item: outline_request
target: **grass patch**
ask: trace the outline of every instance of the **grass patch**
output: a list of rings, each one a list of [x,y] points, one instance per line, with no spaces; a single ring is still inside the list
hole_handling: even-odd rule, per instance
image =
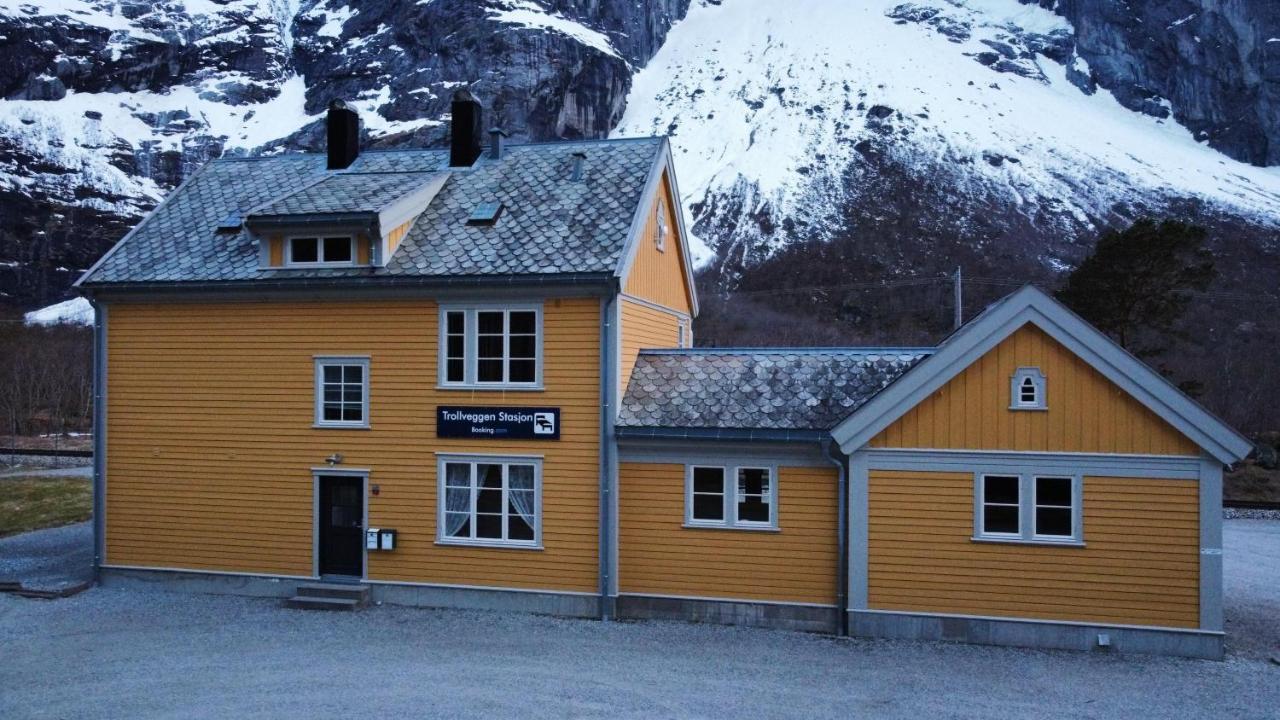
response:
[[[17,477],[13,478],[0,478],[0,537],[44,528],[55,527],[88,520],[92,514],[92,485],[90,479],[78,477]]]

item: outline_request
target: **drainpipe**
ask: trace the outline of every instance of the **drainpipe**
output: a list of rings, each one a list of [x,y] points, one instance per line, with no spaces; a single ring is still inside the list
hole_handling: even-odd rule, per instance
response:
[[[838,474],[837,493],[837,508],[838,520],[837,525],[838,541],[837,604],[838,608],[837,635],[843,637],[848,636],[848,534],[847,529],[848,507],[847,459],[841,452],[832,452],[836,447],[834,441],[829,437],[822,440],[822,448],[825,457],[837,467]]]
[[[611,593],[617,571],[614,560],[617,539],[615,530],[616,484],[615,445],[614,422],[616,413],[617,377],[615,348],[617,328],[615,320],[618,290],[615,286],[609,292],[601,304],[600,359],[599,367],[601,375],[600,389],[601,407],[599,456],[600,460],[599,505],[599,617],[607,622],[615,617],[614,599]]]
[[[88,299],[94,311],[93,381],[93,577],[95,582],[99,580],[101,566],[104,562],[105,534],[106,427],[107,367],[107,352],[106,339],[107,308],[90,295]]]

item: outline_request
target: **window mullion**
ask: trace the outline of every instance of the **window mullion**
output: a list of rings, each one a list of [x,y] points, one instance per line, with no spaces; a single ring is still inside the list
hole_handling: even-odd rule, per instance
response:
[[[502,333],[503,341],[502,362],[501,360],[503,370],[502,375],[503,384],[510,383],[510,310],[504,310],[501,314],[503,321]]]
[[[470,509],[469,507],[470,519],[469,523],[470,529],[470,539],[477,539],[477,528],[478,520],[477,507],[479,486],[478,485],[478,463],[469,463],[470,475],[469,487],[470,493]]]
[[[502,525],[501,530],[502,540],[507,542],[510,538],[508,529],[509,523],[508,511],[509,497],[509,465],[504,462],[501,466],[501,507],[502,513],[501,517]]]
[[[723,481],[722,485],[723,495],[723,501],[726,505],[723,516],[728,524],[734,525],[738,525],[736,494],[736,477],[737,471],[736,467],[725,467],[723,470]]]
[[[1035,484],[1034,475],[1019,475],[1019,502],[1020,524],[1020,534],[1023,539],[1030,540],[1034,538],[1035,532]]]

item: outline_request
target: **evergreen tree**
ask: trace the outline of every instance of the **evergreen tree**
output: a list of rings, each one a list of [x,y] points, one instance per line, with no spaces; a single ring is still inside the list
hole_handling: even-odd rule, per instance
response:
[[[1203,227],[1172,220],[1158,222],[1149,218],[1140,218],[1124,231],[1111,230],[1103,234],[1092,254],[1073,271],[1057,297],[1069,307],[1136,355],[1149,357],[1161,354],[1167,349],[1164,341],[1177,336],[1176,324],[1188,307],[1194,291],[1205,291],[1216,275],[1212,256],[1204,247],[1207,232]]]

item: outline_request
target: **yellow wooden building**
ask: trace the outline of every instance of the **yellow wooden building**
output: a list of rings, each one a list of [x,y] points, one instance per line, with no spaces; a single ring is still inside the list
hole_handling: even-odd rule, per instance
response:
[[[450,149],[359,152],[356,114],[338,103],[329,109],[328,153],[216,160],[196,172],[78,282],[97,308],[95,555],[101,582],[290,597],[299,605],[344,607],[369,597],[391,603],[529,611],[586,617],[678,618],[865,635],[1219,656],[1222,648],[1221,470],[1250,450],[1246,441],[1046,295],[1029,286],[1000,301],[934,348],[694,349],[691,324],[697,301],[670,148],[664,138],[511,145],[495,130],[484,143],[479,104],[465,92],[456,97]]]

